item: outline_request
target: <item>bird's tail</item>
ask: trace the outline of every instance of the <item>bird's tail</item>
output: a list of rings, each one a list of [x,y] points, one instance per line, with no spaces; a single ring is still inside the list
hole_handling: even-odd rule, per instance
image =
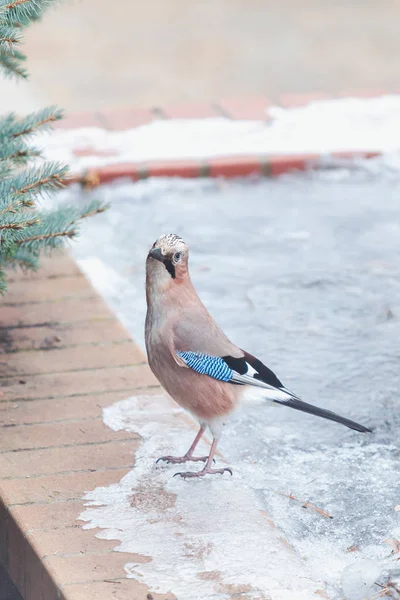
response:
[[[321,417],[344,425],[351,429],[361,432],[371,432],[372,430],[344,417],[342,417],[332,412],[310,404],[296,398],[289,398],[283,401],[275,399],[274,402],[300,411]]]

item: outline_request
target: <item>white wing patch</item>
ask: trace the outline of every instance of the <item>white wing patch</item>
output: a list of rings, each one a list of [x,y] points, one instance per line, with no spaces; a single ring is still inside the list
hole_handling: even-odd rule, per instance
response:
[[[240,374],[233,370],[232,369],[233,375],[231,381],[244,385],[248,385],[260,388],[263,390],[264,398],[272,401],[276,400],[283,402],[297,397],[284,387],[280,389],[268,384],[260,379],[253,377],[259,373],[247,362],[246,363],[248,368],[246,374]]]

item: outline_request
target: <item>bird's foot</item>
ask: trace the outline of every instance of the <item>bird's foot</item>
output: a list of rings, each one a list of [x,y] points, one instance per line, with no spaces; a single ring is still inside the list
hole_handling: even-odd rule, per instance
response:
[[[195,472],[179,472],[174,474],[174,477],[179,476],[185,479],[188,478],[193,478],[202,477],[208,474],[224,474],[225,472],[229,472],[231,476],[232,475],[233,475],[232,469],[228,467],[217,469],[207,468],[207,467],[202,470],[203,471]]]
[[[197,462],[200,461],[205,462],[208,460],[208,456],[198,457],[194,457],[190,455],[186,454],[186,455],[182,457],[166,456],[161,457],[157,459],[156,464],[161,461],[165,461],[169,464],[179,464],[184,463],[189,461],[193,462]]]

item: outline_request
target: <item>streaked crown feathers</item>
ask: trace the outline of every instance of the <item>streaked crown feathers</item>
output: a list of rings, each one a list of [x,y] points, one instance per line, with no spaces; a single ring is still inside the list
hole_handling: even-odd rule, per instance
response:
[[[170,233],[168,234],[162,234],[156,241],[151,248],[160,248],[162,254],[167,255],[174,252],[178,251],[183,252],[187,252],[188,248],[185,242],[179,235]]]

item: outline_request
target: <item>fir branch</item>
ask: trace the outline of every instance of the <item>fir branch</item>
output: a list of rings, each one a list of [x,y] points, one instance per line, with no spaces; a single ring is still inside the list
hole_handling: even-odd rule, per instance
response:
[[[7,53],[12,53],[17,45],[20,45],[22,37],[20,32],[16,27],[5,26],[0,23],[0,49]]]
[[[16,165],[25,165],[28,161],[41,156],[41,150],[35,147],[31,147],[26,149],[17,151],[13,154],[6,158],[11,161]]]
[[[26,142],[27,138],[39,131],[50,129],[56,120],[62,118],[62,111],[52,106],[22,118],[12,114],[0,118],[0,295],[5,289],[5,268],[18,266],[24,269],[36,269],[41,252],[65,245],[65,241],[78,235],[80,220],[104,211],[108,207],[97,201],[88,202],[85,206],[66,206],[50,211],[37,211],[35,201],[43,195],[52,193],[62,186],[68,169],[57,163],[46,163],[39,167],[20,170],[31,159],[40,155],[40,151]],[[22,67],[25,56],[17,48],[22,43],[22,28],[40,17],[44,9],[52,4],[57,0],[0,0],[0,70],[7,76],[27,77],[27,71]]]
[[[1,200],[0,207],[0,216],[3,215],[8,212],[12,213],[16,213],[19,208],[20,208],[21,204],[22,203],[18,200],[13,200],[12,198],[8,197],[6,201],[3,201],[3,197]]]
[[[44,10],[50,5],[54,3],[54,0],[0,0],[0,19],[4,20],[11,25],[17,24],[26,25],[30,22],[39,18]]]
[[[37,270],[38,266],[38,260],[39,256],[38,253],[34,253],[24,248],[19,246],[14,251],[10,260],[13,263],[27,270]]]
[[[3,216],[7,213],[3,213],[2,221],[0,224],[0,231],[9,229],[14,230],[21,230],[25,228],[40,224],[40,219],[36,217],[32,217],[28,218],[27,214],[18,215],[14,215],[13,211],[11,211],[11,215]],[[2,241],[0,238],[0,244]]]
[[[12,169],[12,165],[11,162],[7,161],[4,161],[0,162],[0,181],[6,181],[10,174],[10,170]]]
[[[31,135],[40,130],[48,130],[52,128],[53,123],[63,117],[63,111],[54,106],[51,106],[41,110],[30,114],[23,118],[19,118],[13,113],[2,119],[0,119],[0,139],[8,139],[10,140]]]
[[[24,165],[33,158],[39,157],[42,154],[38,148],[26,146],[21,139],[9,142],[2,142],[0,145],[0,161],[8,161],[10,169],[14,165]]]
[[[37,270],[38,266],[38,260],[39,256],[38,253],[33,252],[29,250],[23,248],[17,245],[13,245],[7,249],[0,259],[0,270],[4,268],[15,268],[19,267],[25,270]]]
[[[71,239],[76,236],[78,232],[73,221],[75,214],[73,210],[64,207],[55,211],[44,211],[40,213],[36,212],[39,215],[40,223],[29,230],[17,243],[21,246],[29,250],[38,252],[42,250],[58,247],[62,245],[65,239]]]
[[[44,234],[40,234],[26,238],[17,242],[20,245],[27,245],[33,242],[44,242],[44,241],[60,237],[67,237],[71,239],[77,235],[77,230],[72,229],[68,231],[62,231],[52,232]]]
[[[77,236],[79,232],[77,225],[80,220],[102,212],[109,207],[98,200],[93,200],[82,206],[63,206],[55,211],[46,211],[36,212],[40,219],[40,224],[29,230],[27,237],[18,243],[25,247],[36,250],[47,247],[54,248],[62,245],[63,239],[67,238],[71,239]]]
[[[7,133],[8,129],[15,120],[15,118],[16,118],[14,113],[9,113],[6,115],[0,116],[0,137],[3,137],[2,138],[7,136],[6,131]]]
[[[11,195],[0,197],[0,215],[10,212],[15,213],[23,207],[30,208],[34,207],[36,205],[32,199],[17,196]]]
[[[89,203],[78,211],[78,216],[74,222],[74,223],[79,220],[87,218],[106,211],[109,207],[109,203],[103,204],[97,200],[93,200],[88,202]]]
[[[37,112],[33,113],[22,119],[14,121],[10,135],[14,139],[21,136],[27,136],[37,132],[39,130],[46,130],[50,129],[55,121],[60,120],[63,116],[63,111],[54,106],[50,106]]]
[[[63,187],[63,181],[68,171],[68,167],[62,166],[58,163],[45,163],[42,167],[27,169],[16,175],[13,179],[6,182],[7,186],[14,195],[32,195],[36,197],[51,193],[57,189]],[[0,193],[1,195],[1,186]]]
[[[7,53],[0,49],[0,68],[6,77],[21,77],[27,80],[28,74],[27,70],[21,67],[20,64],[26,57],[22,53],[15,51],[12,55]]]
[[[36,194],[40,190],[43,192],[49,189],[54,189],[54,187],[62,187],[62,179],[59,172],[55,172],[48,175],[43,174],[38,180],[29,182],[22,188],[19,191],[20,194],[25,194],[35,192]]]
[[[16,0],[16,1],[6,4],[5,8],[6,10],[10,10],[15,8],[20,5],[30,1],[31,0]]]
[[[18,213],[8,212],[4,213],[1,217],[0,230],[0,252],[3,254],[6,250],[14,245],[23,241],[28,235],[32,235],[29,231],[34,230],[40,225],[40,218],[32,213],[32,211],[26,212],[16,212]]]
[[[6,283],[5,272],[0,267],[0,293],[1,295],[5,293],[6,289]]]

